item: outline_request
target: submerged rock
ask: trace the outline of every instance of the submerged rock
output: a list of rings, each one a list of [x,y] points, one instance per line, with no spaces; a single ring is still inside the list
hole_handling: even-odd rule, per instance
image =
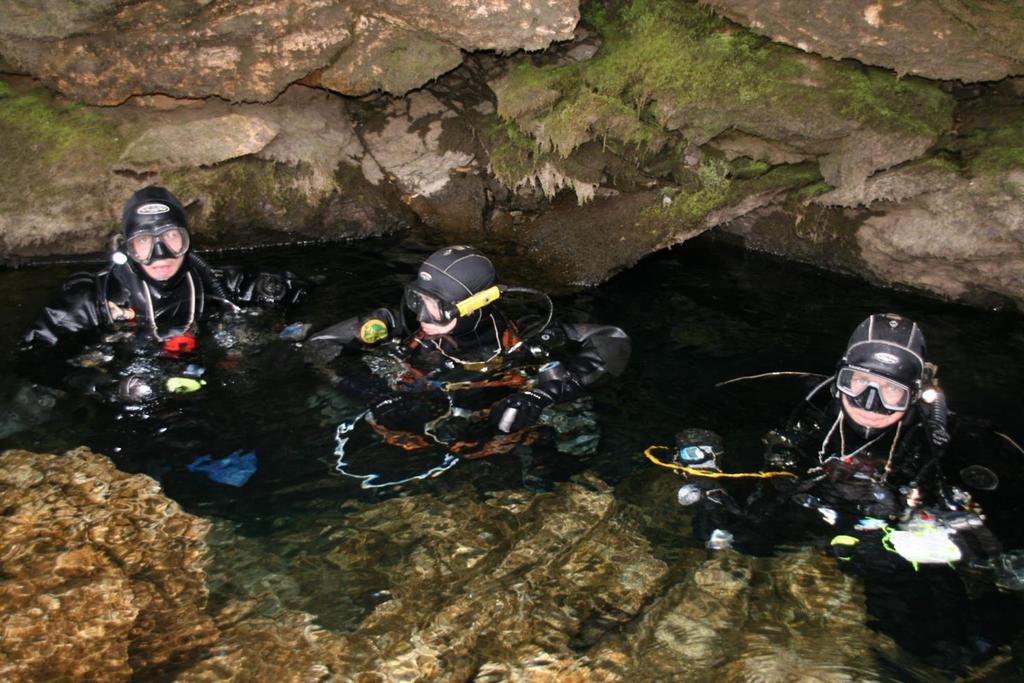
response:
[[[269,535],[246,538],[223,522],[210,537],[213,555],[204,574],[208,523],[183,513],[148,477],[119,473],[107,459],[80,448],[58,457],[11,450],[0,456],[0,528],[5,544],[0,560],[0,674],[4,680],[125,680],[164,676],[186,682],[290,680],[427,681],[620,681],[879,680],[887,664],[929,676],[933,673],[869,627],[863,585],[821,552],[805,548],[770,558],[747,557],[728,550],[709,552],[690,540],[671,494],[676,478],[640,477],[621,496],[590,474],[543,494],[511,489],[484,494],[467,485],[440,482],[433,490],[371,503],[350,501],[277,520]],[[216,594],[207,611],[207,580]],[[622,500],[639,494],[638,506]]]
[[[577,483],[561,484],[553,493],[499,492],[481,498],[470,488],[461,487],[440,496],[425,494],[387,500],[309,528],[303,541],[295,532],[284,533],[276,543],[307,544],[286,571],[293,579],[274,582],[286,590],[304,575],[336,576],[305,608],[315,610],[317,603],[366,604],[365,594],[372,591],[378,603],[350,633],[329,633],[315,627],[290,599],[268,604],[256,584],[235,594],[243,603],[260,597],[264,602],[261,614],[223,624],[223,637],[206,659],[182,673],[179,680],[212,680],[219,672],[243,680],[272,679],[291,671],[320,671],[323,675],[370,680],[499,680],[498,676],[551,676],[553,680],[592,680],[575,650],[594,642],[636,617],[663,585],[667,566],[652,556],[631,517],[602,482],[588,477]],[[216,559],[211,569],[213,581],[238,575],[227,554],[227,562]]]
[[[692,551],[685,564],[695,564],[690,575],[659,597],[624,634],[587,653],[594,669],[621,680],[710,681],[781,681],[802,680],[825,681],[878,680],[876,652],[899,657],[891,641],[869,629],[862,588],[854,579],[840,572],[834,561],[806,548],[775,559],[758,559],[723,550],[706,559],[703,551]]]
[[[0,533],[5,547],[0,559],[0,670],[2,680],[127,680],[131,675],[167,663],[216,640],[219,632],[205,610],[208,595],[203,570],[207,522],[185,513],[162,494],[158,484],[147,476],[121,474],[107,458],[79,448],[60,457],[12,450],[0,455]]]

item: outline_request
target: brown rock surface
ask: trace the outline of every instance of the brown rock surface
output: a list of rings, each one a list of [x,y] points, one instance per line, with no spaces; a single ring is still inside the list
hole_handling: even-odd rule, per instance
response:
[[[78,253],[102,251],[119,223],[121,206],[134,190],[148,184],[168,185],[190,209],[190,226],[201,248],[220,237],[222,231],[234,231],[232,243],[260,241],[271,230],[330,236],[377,234],[408,223],[409,213],[390,186],[374,187],[362,174],[377,168],[356,134],[352,114],[342,97],[319,89],[293,85],[269,105],[233,105],[223,102],[140,97],[116,108],[75,107],[31,87],[26,79],[13,79],[9,96],[0,91],[0,151],[9,163],[0,168],[0,248],[5,254]]]
[[[869,217],[857,233],[857,242],[868,269],[886,281],[922,288],[953,298],[962,298],[970,294],[972,289],[995,293],[1019,301],[1024,300],[1024,218],[1019,210],[1024,191],[1024,171],[1015,170],[997,176],[958,180],[953,187],[940,191],[929,192],[891,207],[886,213]]]
[[[117,165],[118,169],[145,171],[152,169],[171,171],[183,168],[206,166],[261,151],[277,136],[278,128],[260,117],[237,114],[229,114],[185,123],[156,126],[148,129],[125,149]]]
[[[244,553],[226,534],[211,568],[211,580],[235,594],[218,621],[223,638],[175,678],[182,681],[332,679],[366,681],[621,681],[878,680],[879,659],[916,666],[890,639],[869,628],[862,584],[817,550],[801,549],[773,558],[754,558],[727,551],[709,552],[688,542],[687,519],[671,496],[676,479],[651,475],[636,483],[645,507],[633,507],[590,476],[545,493],[506,491],[482,496],[467,486],[441,493],[405,496],[370,505],[348,503],[343,514],[321,513],[317,524],[300,528],[290,524],[263,541],[287,559],[287,567],[243,539]],[[327,604],[359,603],[359,595],[372,590],[378,604],[349,629],[320,628]],[[312,577],[322,584],[302,592]],[[656,548],[648,538],[660,538],[666,546]]]
[[[374,503],[354,502],[278,522],[268,536],[239,537],[228,523],[219,524],[211,539],[215,555],[206,574],[200,569],[209,523],[182,513],[148,477],[118,473],[109,461],[82,449],[58,457],[11,450],[0,456],[0,527],[6,543],[0,557],[0,676],[5,680],[124,680],[161,673],[185,682],[346,680],[363,681],[621,681],[878,680],[882,660],[928,674],[885,637],[868,628],[863,585],[818,550],[803,549],[759,559],[724,550],[711,553],[690,543],[687,517],[670,494],[679,480],[654,471],[643,474],[616,493],[588,474],[545,493],[509,490],[480,494],[472,486],[455,484]],[[206,616],[207,578],[218,594],[216,623]]]
[[[47,0],[39,11],[36,3],[18,2],[0,5],[0,55],[21,72],[40,78],[47,86],[84,103],[116,105],[132,96],[157,93],[188,98],[216,96],[235,102],[270,102],[290,84],[330,68],[328,87],[336,80],[344,93],[382,89],[401,94],[455,67],[461,59],[460,49],[535,50],[571,36],[578,19],[578,0],[554,0],[542,3],[493,1],[474,3],[471,9],[456,0],[413,2],[406,0],[284,0],[233,0],[213,3],[188,0],[92,0]],[[410,50],[413,35],[418,48]]]
[[[993,81],[1024,73],[1024,4],[996,0],[981,0],[970,2],[952,2],[938,0],[703,0],[705,4],[727,17],[773,40],[836,59],[852,58],[867,64],[893,69],[900,74],[912,74],[939,80]]]
[[[107,458],[80,449],[58,456],[7,450],[0,458],[0,534],[4,544],[0,566],[0,679],[11,681],[62,680],[126,680],[135,672],[160,665],[217,639],[217,630],[205,611],[207,592],[202,568],[208,523],[185,513],[162,494],[158,484],[147,476],[121,474]]]

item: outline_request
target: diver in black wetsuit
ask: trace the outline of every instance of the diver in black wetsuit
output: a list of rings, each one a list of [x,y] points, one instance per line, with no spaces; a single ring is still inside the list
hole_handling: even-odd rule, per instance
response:
[[[63,284],[58,300],[47,307],[22,339],[26,347],[55,346],[79,333],[116,327],[123,324],[139,334],[163,343],[191,334],[200,320],[223,308],[234,309],[239,304],[265,305],[295,303],[305,292],[304,284],[291,274],[248,273],[232,268],[214,270],[191,250],[185,211],[179,201],[165,187],[149,186],[134,193],[124,207],[121,232],[111,266],[97,274],[79,273]]]
[[[288,305],[296,302],[305,294],[305,284],[291,273],[250,273],[234,268],[212,269],[191,248],[185,211],[175,196],[163,187],[149,186],[134,193],[123,208],[121,234],[117,237],[111,265],[99,273],[78,273],[65,282],[56,301],[47,306],[22,339],[22,349],[36,355],[66,354],[92,341],[89,334],[109,340],[132,338],[147,344],[159,344],[168,352],[191,351],[195,345],[195,331],[200,322],[223,310],[239,310],[239,305]],[[32,358],[32,374],[47,384],[67,384],[67,377],[50,377],[67,365]],[[121,379],[120,398],[132,400],[151,390],[129,376]],[[115,379],[101,373],[91,373],[90,380],[71,382],[89,387],[72,387],[92,394],[97,380],[111,385]]]
[[[996,557],[1002,546],[987,525],[978,499],[997,475],[950,446],[951,436],[958,424],[949,414],[944,394],[937,384],[935,366],[925,361],[925,341],[918,324],[894,314],[874,314],[855,328],[835,374],[816,386],[792,414],[786,426],[765,435],[766,470],[793,473],[793,477],[776,476],[751,497],[741,516],[758,525],[772,524],[780,534],[778,521],[802,507],[814,511],[834,532],[898,530],[891,538],[895,549],[913,562],[941,562]],[[723,508],[739,508],[722,498]]]
[[[482,252],[470,246],[451,246],[436,251],[421,264],[416,279],[405,287],[401,310],[379,308],[366,315],[347,319],[309,337],[314,356],[323,364],[343,353],[390,345],[408,368],[401,377],[371,382],[345,374],[332,376],[338,386],[373,406],[373,418],[390,429],[419,430],[437,414],[422,399],[431,393],[453,395],[457,389],[503,387],[504,398],[475,408],[488,415],[492,433],[515,433],[535,423],[550,405],[571,402],[606,375],[620,375],[624,369],[632,348],[628,336],[619,328],[610,325],[551,323],[551,313],[532,321],[511,321],[494,302],[506,293],[525,292],[550,300],[540,292],[524,288],[497,286],[494,265]]]
[[[18,371],[36,386],[57,389],[62,401],[59,415],[79,417],[81,441],[115,459],[119,469],[145,472],[175,490],[191,490],[198,475],[182,466],[192,460],[195,467],[225,466],[220,457],[229,454],[227,461],[254,447],[245,441],[248,434],[232,428],[241,414],[241,394],[251,373],[234,372],[244,348],[250,368],[258,350],[249,342],[260,337],[268,317],[241,315],[244,307],[282,307],[299,301],[305,293],[305,284],[291,273],[249,272],[235,268],[211,268],[192,250],[185,210],[172,193],[162,187],[150,186],[135,192],[126,204],[110,265],[99,273],[80,273],[72,276],[23,337]],[[290,352],[290,348],[266,346],[267,353]],[[277,340],[277,331],[266,335]]]
[[[989,601],[997,605],[1007,597],[994,588],[1024,590],[1024,554],[1003,549],[1022,547],[1014,492],[1020,487],[1019,453],[1009,454],[1005,443],[1000,446],[992,430],[950,414],[933,365],[927,362],[924,337],[918,324],[894,314],[875,314],[860,323],[852,334],[835,373],[812,388],[784,426],[764,436],[766,479],[742,505],[732,499],[719,479],[691,476],[678,495],[680,503],[695,505],[694,534],[716,549],[734,545],[742,551],[766,555],[796,544],[815,543],[840,560],[839,567],[863,580],[867,607],[875,626],[911,651],[950,667],[990,655],[999,631],[1000,606],[992,613]],[[692,429],[681,434],[679,465],[710,467],[715,471],[723,442],[711,432]],[[966,591],[964,578],[972,579],[972,591]]]

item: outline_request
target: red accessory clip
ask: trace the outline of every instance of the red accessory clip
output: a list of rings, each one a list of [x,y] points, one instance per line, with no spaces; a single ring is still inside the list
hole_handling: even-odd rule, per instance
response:
[[[189,332],[168,338],[164,341],[163,350],[170,353],[188,353],[194,351],[196,344],[195,336]]]

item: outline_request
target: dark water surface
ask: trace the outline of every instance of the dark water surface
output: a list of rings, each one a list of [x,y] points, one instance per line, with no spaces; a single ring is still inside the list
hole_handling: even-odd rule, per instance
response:
[[[292,530],[298,538],[308,520],[353,501],[369,503],[411,493],[451,491],[466,483],[480,491],[523,488],[525,473],[549,486],[589,469],[617,488],[617,495],[660,518],[647,531],[658,555],[670,561],[676,548],[694,546],[690,525],[672,499],[679,480],[647,463],[641,454],[647,445],[670,443],[674,433],[687,426],[709,426],[726,437],[728,470],[757,469],[761,456],[760,435],[783,419],[800,396],[804,384],[783,378],[744,382],[715,390],[715,384],[732,378],[774,371],[831,372],[851,330],[872,312],[895,311],[920,322],[952,410],[990,420],[1021,441],[1024,322],[1020,315],[971,309],[887,289],[702,240],[651,257],[597,289],[555,297],[557,314],[564,319],[616,323],[635,341],[628,375],[592,396],[602,438],[595,454],[578,457],[535,451],[529,464],[514,456],[461,463],[437,479],[409,484],[396,490],[368,491],[334,472],[335,425],[358,408],[335,394],[302,358],[299,348],[276,337],[287,322],[305,321],[316,329],[377,306],[397,304],[402,287],[434,245],[393,238],[352,243],[212,254],[207,261],[298,272],[318,284],[298,309],[247,316],[210,329],[201,358],[209,383],[204,390],[124,414],[86,397],[50,397],[29,391],[14,350],[17,339],[65,277],[82,267],[55,265],[0,272],[0,299],[6,311],[0,365],[0,446],[58,453],[81,444],[111,456],[122,470],[147,473],[161,480],[168,494],[196,514],[228,520],[236,533],[254,540]],[[933,599],[924,629],[911,599],[904,603],[876,593],[875,623],[933,667],[929,676],[968,672],[1002,646],[1021,639],[1019,596],[991,591],[971,605],[973,625],[963,628],[964,597],[953,587],[947,605]],[[184,467],[202,454],[220,458],[238,449],[258,455],[258,471],[243,488],[226,487]],[[330,628],[353,628],[373,605],[374,581],[368,578],[364,600],[348,598],[336,604],[303,605]],[[529,284],[529,276],[498,260],[502,283]],[[1018,491],[1006,491],[998,513],[1019,518]],[[912,594],[919,582],[910,571],[893,584],[893,593]],[[296,546],[284,544],[268,552],[296,553]],[[878,673],[881,678],[910,676],[898,670]]]

